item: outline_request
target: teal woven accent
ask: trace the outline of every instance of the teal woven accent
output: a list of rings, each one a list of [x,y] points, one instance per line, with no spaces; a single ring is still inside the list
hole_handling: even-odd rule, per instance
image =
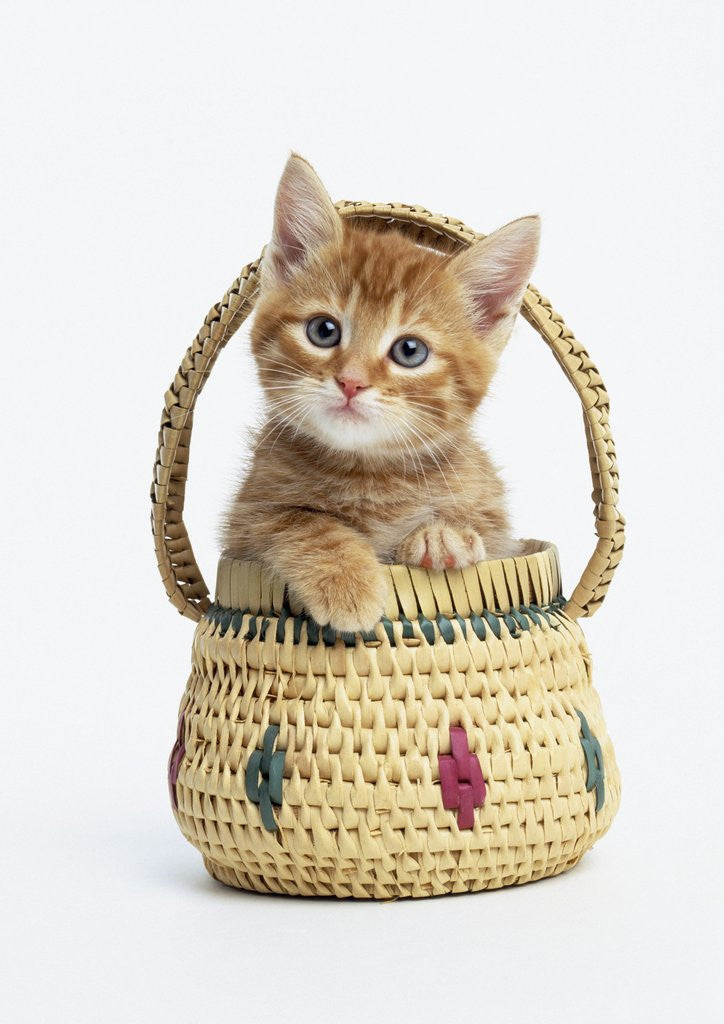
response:
[[[535,625],[541,627],[541,618],[532,606],[521,606],[520,610],[522,614],[523,614],[533,621]]]
[[[581,744],[583,748],[587,767],[586,790],[589,792],[595,789],[596,797],[595,810],[600,812],[605,800],[605,779],[603,755],[600,743],[590,730],[586,717],[580,710],[575,711],[580,719],[581,727]]]
[[[267,779],[262,779],[259,786],[259,807],[263,825],[267,831],[275,831],[278,827],[274,816],[271,798],[269,788],[269,783]]]
[[[516,609],[512,609],[510,614],[523,631],[530,631],[530,625],[527,619],[522,612]]]
[[[303,616],[297,615],[294,619],[293,639],[296,646],[299,643],[301,638],[301,631],[304,620]]]
[[[279,615],[277,622],[276,632],[276,636],[275,638],[277,643],[282,643],[284,640],[286,622],[289,617],[289,613],[287,609],[283,608]]]
[[[382,617],[380,620],[382,624],[389,641],[389,642],[393,647],[395,644],[395,640],[392,621],[386,617]]]
[[[282,788],[285,754],[283,750],[274,750],[279,732],[279,725],[270,725],[265,731],[262,750],[256,749],[250,754],[245,775],[245,787],[248,799],[259,806],[263,825],[269,831],[276,831],[278,827],[272,805],[282,806]]]
[[[259,777],[261,765],[262,751],[256,750],[250,755],[245,776],[245,784],[247,795],[252,802],[259,804]]]
[[[271,759],[268,776],[270,798],[273,803],[280,806],[282,803],[282,788],[284,765],[284,753],[279,750]]]
[[[560,595],[543,608],[533,604],[512,609],[508,612],[493,612],[485,608],[480,615],[472,613],[466,618],[456,612],[451,616],[438,613],[432,621],[421,614],[415,621],[400,614],[402,641],[415,639],[414,621],[427,642],[433,646],[439,636],[447,644],[454,644],[456,635],[452,623],[457,622],[464,638],[469,637],[469,628],[479,640],[485,640],[489,629],[497,639],[502,638],[502,624],[515,639],[534,625],[540,628],[544,621],[553,629],[559,629],[558,617],[565,607],[566,599]],[[244,615],[249,615],[247,629],[242,639],[265,641],[269,628],[273,628],[275,643],[284,643],[286,622],[291,618],[293,622],[293,641],[295,645],[301,642],[302,632],[305,625],[308,645],[315,646],[321,642],[331,648],[340,638],[346,647],[354,647],[360,638],[364,644],[380,642],[376,630],[357,633],[345,633],[334,630],[331,626],[321,626],[303,612],[293,617],[286,607],[277,614],[253,614],[247,610],[231,610],[212,604],[203,617],[218,628],[221,637],[231,629],[236,637],[241,633]],[[390,646],[397,646],[394,621],[384,616],[380,621]]]
[[[457,613],[455,613],[454,617],[460,627],[463,638],[467,638],[467,627],[465,619]]]
[[[485,608],[482,613],[485,620],[491,629],[496,638],[500,639],[502,634],[500,623],[497,617]]]
[[[486,634],[486,627],[482,618],[478,615],[474,613],[471,613],[469,619],[471,627],[476,636],[481,640],[485,640]]]
[[[279,726],[275,725],[270,725],[266,730],[263,741],[263,748],[261,766],[261,772],[265,777],[268,776],[272,758],[274,745],[279,733]]]
[[[449,644],[454,643],[455,635],[452,625],[451,620],[441,614],[439,614],[436,619],[439,630],[445,642]]]
[[[518,637],[520,634],[515,620],[510,613],[503,613],[503,619],[509,631],[513,637]]]
[[[435,641],[435,630],[433,624],[427,618],[420,616],[417,621],[425,638],[430,645],[433,645]]]

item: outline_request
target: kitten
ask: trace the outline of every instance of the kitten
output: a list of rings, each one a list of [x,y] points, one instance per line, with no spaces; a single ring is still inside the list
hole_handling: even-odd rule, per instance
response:
[[[472,436],[471,419],[486,393],[499,356],[509,336],[536,258],[540,230],[537,216],[514,221],[463,252],[448,257],[415,244],[398,232],[353,225],[341,218],[311,165],[295,154],[288,161],[277,191],[273,232],[263,260],[251,341],[267,403],[267,420],[255,443],[252,466],[226,517],[223,540],[228,554],[261,561],[287,582],[290,592],[316,621],[343,631],[370,630],[383,612],[386,585],[378,562],[397,562],[431,568],[463,567],[482,559],[517,553],[518,545],[510,536],[502,483],[486,452]]]

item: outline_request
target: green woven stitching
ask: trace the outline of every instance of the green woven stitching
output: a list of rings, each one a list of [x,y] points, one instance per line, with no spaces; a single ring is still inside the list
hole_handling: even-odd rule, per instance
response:
[[[590,730],[586,717],[580,710],[575,711],[580,719],[581,727],[581,743],[584,753],[587,767],[586,790],[589,792],[595,789],[596,795],[595,811],[600,811],[605,801],[605,776],[602,749],[599,742]]]
[[[471,613],[469,619],[471,627],[476,636],[481,640],[485,640],[486,634],[486,627],[482,618],[475,613]]]
[[[433,645],[435,641],[435,631],[432,622],[424,616],[420,616],[417,621],[425,638],[430,645]]]
[[[289,617],[289,613],[287,609],[283,608],[279,615],[277,622],[276,632],[276,636],[275,638],[277,643],[281,643],[284,641],[285,631],[285,626],[286,622]]]
[[[400,615],[400,620],[402,624],[402,635],[403,639],[414,639],[414,631],[411,620],[404,615]]]
[[[386,617],[382,617],[380,621],[382,624],[389,641],[389,642],[393,647],[395,644],[395,640],[393,630],[393,625],[391,620]]]
[[[502,634],[499,619],[488,610],[483,608],[482,615],[490,627],[496,638],[500,639]]]
[[[455,613],[451,616],[438,613],[433,621],[422,615],[414,621],[400,614],[402,641],[415,639],[414,622],[416,622],[425,640],[432,646],[438,637],[451,646],[455,642],[456,634],[453,623],[457,622],[463,637],[467,639],[469,628],[479,640],[485,640],[489,629],[498,640],[502,638],[502,624],[506,626],[512,637],[517,638],[534,625],[541,628],[544,620],[551,629],[559,629],[559,618],[567,602],[563,596],[558,596],[543,608],[535,604],[522,605],[507,612],[493,612],[485,608],[480,615],[471,612],[467,618]],[[236,637],[241,633],[244,615],[249,615],[247,629],[243,639],[264,641],[271,626],[276,643],[283,643],[286,635],[286,623],[291,618],[293,622],[293,641],[295,645],[301,642],[304,626],[308,645],[315,646],[321,642],[330,647],[340,638],[346,647],[355,647],[358,635],[365,644],[380,642],[376,630],[354,633],[336,631],[329,625],[322,627],[303,612],[293,617],[286,607],[276,615],[250,613],[249,609],[236,611],[214,604],[205,612],[204,619],[214,624],[222,637],[231,630]],[[380,622],[390,646],[396,646],[395,623],[386,616]]]
[[[460,627],[463,638],[467,638],[467,625],[465,620],[462,616],[457,613],[455,613],[454,617]]]
[[[262,750],[255,750],[250,754],[245,774],[245,788],[249,800],[259,806],[263,826],[269,831],[276,831],[278,827],[272,805],[282,806],[282,785],[285,755],[283,750],[273,750],[279,733],[279,725],[270,725],[265,731]]]
[[[455,635],[452,625],[451,620],[442,614],[438,614],[436,621],[441,634],[444,641],[449,644],[454,643]]]

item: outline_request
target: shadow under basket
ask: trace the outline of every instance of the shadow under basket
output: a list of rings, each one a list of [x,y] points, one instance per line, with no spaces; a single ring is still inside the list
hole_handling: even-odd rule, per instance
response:
[[[193,411],[197,397],[220,349],[252,309],[259,260],[244,269],[223,300],[212,309],[166,395],[152,495],[154,532],[159,565],[169,598],[180,611],[196,621],[191,673],[181,704],[177,736],[169,762],[169,785],[174,815],[185,837],[201,852],[208,871],[226,885],[260,892],[374,898],[439,895],[527,882],[570,869],[609,827],[620,801],[619,773],[592,678],[589,652],[577,618],[592,613],[601,603],[623,548],[623,518],[617,510],[618,476],[608,421],[608,395],[587,353],[535,288],[526,291],[522,312],[544,338],[582,400],[594,488],[597,547],[570,600],[563,599],[557,550],[550,544],[527,540],[521,556],[443,571],[388,565],[389,598],[384,617],[369,634],[341,634],[317,624],[289,600],[285,585],[256,563],[222,557],[213,604],[192,552],[182,515]],[[482,237],[454,220],[434,216],[415,206],[343,203],[340,214],[395,225],[421,243],[448,252]]]

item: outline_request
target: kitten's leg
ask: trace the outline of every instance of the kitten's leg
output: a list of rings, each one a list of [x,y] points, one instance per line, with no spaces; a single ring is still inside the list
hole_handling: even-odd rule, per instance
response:
[[[309,615],[320,625],[330,625],[337,630],[350,632],[371,630],[384,612],[387,590],[386,578],[373,549],[360,534],[333,517],[305,509],[264,510],[263,514],[248,508],[248,515],[237,515],[237,522],[243,522],[245,536],[237,538],[244,557],[258,559],[287,583],[291,596],[302,603]]]
[[[431,569],[462,568],[484,559],[486,555],[484,543],[479,533],[468,527],[454,526],[442,520],[436,520],[431,523],[421,526],[407,536],[397,548],[396,559],[401,564],[418,565]]]

